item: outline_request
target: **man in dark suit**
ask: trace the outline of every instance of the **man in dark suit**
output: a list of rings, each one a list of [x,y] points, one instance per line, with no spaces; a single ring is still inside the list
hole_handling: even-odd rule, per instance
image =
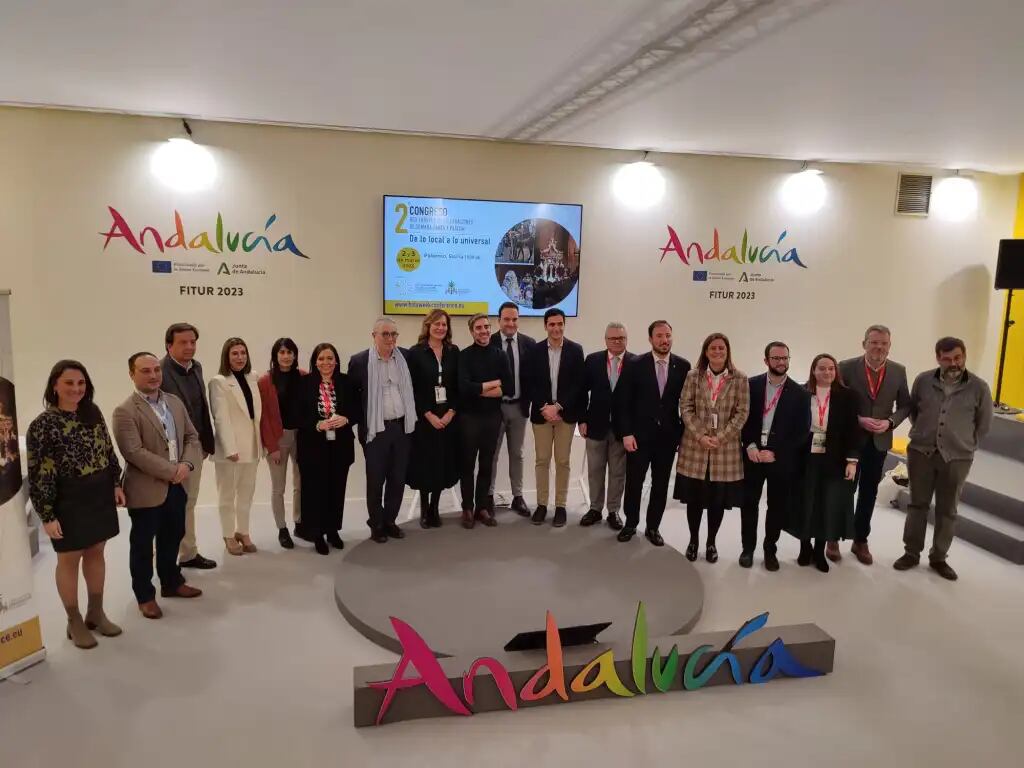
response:
[[[407,362],[408,351],[397,346],[398,330],[393,320],[381,317],[375,322],[372,333],[373,346],[351,357],[348,370],[356,405],[360,410],[358,418],[358,439],[363,448],[366,470],[366,497],[371,538],[378,543],[386,543],[389,538],[402,539],[405,535],[396,522],[403,498],[411,441],[417,418],[411,377]]]
[[[646,537],[657,545],[663,541],[658,531],[667,500],[668,486],[683,430],[679,407],[682,388],[691,366],[688,361],[671,353],[672,343],[672,327],[666,320],[657,320],[650,325],[648,331],[652,352],[640,355],[624,369],[613,398],[613,423],[616,435],[622,440],[627,456],[626,482],[624,496],[625,526],[617,536],[619,542],[628,542],[637,533],[644,480],[650,467],[652,479],[647,512]]]
[[[778,571],[777,544],[785,520],[800,451],[810,430],[810,396],[806,389],[788,377],[790,355],[788,345],[774,340],[765,349],[766,373],[750,378],[750,411],[741,436],[744,453],[744,497],[742,509],[742,551],[738,563],[745,568],[751,568],[756,545],[760,501],[763,488],[767,482],[767,507],[765,523],[764,554],[765,568],[770,571]]]
[[[870,524],[887,455],[892,446],[893,431],[910,415],[911,401],[905,366],[888,359],[891,343],[891,331],[883,325],[872,325],[866,330],[862,345],[866,354],[840,362],[839,371],[845,384],[857,394],[859,405],[859,424],[865,433],[858,465],[858,490],[854,526],[854,542],[851,551],[863,565],[872,565],[873,559],[868,544]]]
[[[509,456],[509,476],[511,485],[512,501],[510,507],[521,516],[527,517],[531,514],[523,496],[523,469],[526,426],[529,415],[529,403],[523,392],[521,367],[528,350],[536,343],[534,339],[518,331],[519,310],[514,302],[504,302],[499,309],[499,331],[492,335],[491,342],[505,354],[513,373],[515,386],[513,391],[505,392],[501,400],[501,422],[499,426],[497,445],[494,455],[489,492],[489,512],[494,513],[494,494],[501,443],[506,439]]]
[[[203,461],[215,451],[213,427],[201,365],[195,358],[198,336],[198,328],[188,323],[174,323],[165,332],[165,355],[160,362],[162,373],[161,391],[174,395],[184,403],[190,419],[198,433],[201,449],[201,457],[185,482],[184,489],[187,495],[185,533],[181,541],[179,556],[179,567],[206,570],[216,568],[216,562],[201,555],[198,550],[197,542],[195,508],[200,494]]]
[[[612,399],[623,369],[637,357],[626,351],[627,333],[624,325],[614,322],[608,324],[605,334],[606,349],[586,356],[582,398],[585,406],[578,428],[581,435],[586,438],[586,448],[590,502],[590,508],[581,520],[581,526],[590,526],[600,522],[606,498],[606,473],[607,477],[607,492],[608,524],[614,531],[622,530],[623,524],[618,512],[621,506],[626,474],[626,453],[621,440],[617,438],[612,427]]]
[[[551,308],[546,311],[544,317],[547,339],[535,345],[528,353],[525,368],[526,393],[530,401],[531,419],[535,441],[537,506],[532,518],[532,524],[541,525],[545,520],[549,498],[550,466],[553,455],[555,462],[555,512],[552,523],[554,527],[564,527],[567,517],[566,507],[570,472],[571,448],[577,422],[581,414],[581,400],[584,371],[584,355],[582,346],[564,337],[565,315],[561,309]]]

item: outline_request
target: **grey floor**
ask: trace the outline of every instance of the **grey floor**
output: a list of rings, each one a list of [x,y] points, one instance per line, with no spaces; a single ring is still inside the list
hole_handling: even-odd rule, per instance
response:
[[[890,566],[901,550],[902,515],[880,505],[872,539],[878,563],[867,569],[847,556],[828,576],[796,567],[793,542],[784,543],[782,572],[768,575],[758,559],[752,571],[738,568],[738,512],[729,513],[720,536],[721,563],[697,562],[706,587],[706,606],[697,630],[733,629],[761,610],[770,610],[772,623],[816,622],[837,638],[836,673],[823,679],[650,696],[629,701],[602,701],[355,730],[351,725],[351,670],[354,665],[384,663],[396,658],[350,628],[334,606],[333,588],[339,556],[319,557],[304,547],[289,553],[277,548],[269,510],[254,509],[256,555],[228,559],[220,546],[215,511],[205,508],[200,524],[202,548],[223,566],[194,580],[207,593],[196,601],[162,601],[166,618],[157,622],[142,620],[133,603],[127,573],[127,534],[109,543],[108,611],[127,631],[90,651],[76,650],[64,637],[63,615],[52,584],[53,553],[47,546],[35,565],[38,604],[49,654],[46,662],[22,674],[22,683],[0,683],[0,765],[22,768],[68,765],[103,766],[313,765],[520,766],[633,765],[946,766],[1019,764],[1024,678],[1024,570],[958,541],[949,560],[962,573],[959,583],[946,583],[925,568],[899,575]],[[669,544],[682,549],[686,542],[684,511],[672,504],[661,530]],[[353,540],[364,535],[355,503],[344,536]],[[649,547],[641,537],[629,546]]]

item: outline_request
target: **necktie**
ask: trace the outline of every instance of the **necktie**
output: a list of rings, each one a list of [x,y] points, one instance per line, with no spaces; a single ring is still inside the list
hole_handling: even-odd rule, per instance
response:
[[[506,356],[508,361],[509,369],[512,373],[515,381],[516,379],[515,372],[515,360],[513,348],[513,343],[514,337],[506,337]],[[506,395],[506,399],[514,399],[516,392],[511,392]]]
[[[667,365],[666,361],[658,360],[656,369],[659,392],[660,396],[664,394],[665,387],[667,383]]]
[[[611,365],[609,377],[611,390],[614,391],[616,386],[619,375],[619,356],[614,356],[611,361]]]

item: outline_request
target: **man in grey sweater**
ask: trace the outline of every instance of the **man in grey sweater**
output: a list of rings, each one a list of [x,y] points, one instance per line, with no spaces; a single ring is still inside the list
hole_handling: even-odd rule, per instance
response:
[[[938,341],[935,348],[939,368],[919,374],[912,387],[910,417],[912,426],[907,454],[911,497],[904,529],[905,554],[894,563],[895,569],[903,571],[918,565],[924,546],[929,508],[935,496],[935,528],[929,558],[930,567],[947,580],[957,580],[957,574],[945,560],[954,535],[958,501],[980,440],[989,430],[993,416],[993,405],[988,383],[966,370],[966,347],[961,339],[946,337]]]

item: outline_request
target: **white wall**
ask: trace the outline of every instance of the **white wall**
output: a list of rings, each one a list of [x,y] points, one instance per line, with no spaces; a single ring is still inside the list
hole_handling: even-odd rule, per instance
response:
[[[38,406],[48,369],[59,357],[76,357],[88,366],[106,414],[130,391],[125,358],[141,348],[161,353],[163,331],[169,323],[185,319],[201,327],[199,359],[214,370],[222,339],[235,334],[246,339],[260,368],[265,367],[271,341],[282,334],[295,337],[304,358],[316,341],[333,340],[345,357],[369,343],[369,329],[381,306],[381,196],[386,193],[567,202],[584,204],[580,317],[569,322],[568,334],[592,350],[598,347],[607,320],[623,320],[631,330],[631,349],[644,350],[646,324],[656,317],[667,317],[675,327],[676,351],[693,360],[706,333],[720,329],[731,336],[738,365],[758,373],[764,343],[777,336],[792,344],[795,371],[802,380],[811,355],[824,350],[841,357],[856,354],[864,326],[879,321],[894,328],[894,357],[916,371],[932,364],[932,343],[943,334],[960,335],[969,345],[969,364],[991,380],[997,358],[1001,299],[991,288],[997,241],[1011,234],[1017,178],[979,175],[980,209],[976,219],[959,224],[893,216],[897,167],[832,165],[825,168],[830,197],[823,211],[803,220],[782,210],[776,189],[797,164],[776,161],[679,155],[654,158],[667,176],[668,191],[662,204],[641,214],[622,207],[612,197],[609,180],[622,163],[637,159],[635,153],[222,124],[195,124],[196,138],[216,153],[220,180],[211,191],[184,196],[160,187],[147,170],[151,150],[180,129],[177,121],[51,111],[1,109],[0,114],[0,286],[13,289],[13,325],[20,415],[26,427]],[[104,251],[101,233],[109,227],[108,204],[120,210],[135,228],[153,224],[166,236],[173,228],[173,210],[181,211],[189,237],[213,228],[218,210],[230,229],[260,230],[270,212],[279,215],[272,232],[292,234],[309,261],[284,253],[247,259],[267,267],[267,277],[167,276],[150,272],[150,260],[117,241]],[[748,284],[758,293],[755,301],[711,301],[708,290],[748,288],[692,282],[691,271],[672,254],[660,260],[670,223],[684,240],[709,244],[715,226],[724,245],[738,243],[745,227],[756,242],[773,244],[783,229],[809,269],[784,265],[765,271],[777,279],[769,285]],[[179,296],[182,283],[244,286],[244,298]],[[419,321],[401,319],[402,344],[415,342]],[[466,344],[469,335],[457,319],[456,341]],[[526,332],[541,334],[540,321],[528,320]],[[212,471],[203,498],[213,500]],[[257,497],[265,500],[269,485],[261,482]]]

